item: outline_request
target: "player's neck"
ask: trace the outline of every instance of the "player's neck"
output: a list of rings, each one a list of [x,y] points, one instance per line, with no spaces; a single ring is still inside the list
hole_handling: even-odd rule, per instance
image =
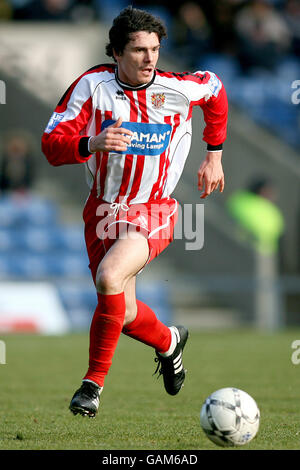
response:
[[[144,89],[151,85],[153,82],[155,78],[155,71],[154,71],[151,79],[149,82],[136,85],[131,84],[127,82],[124,80],[120,79],[118,72],[118,68],[116,66],[115,76],[118,83],[122,88],[130,90],[139,90]]]

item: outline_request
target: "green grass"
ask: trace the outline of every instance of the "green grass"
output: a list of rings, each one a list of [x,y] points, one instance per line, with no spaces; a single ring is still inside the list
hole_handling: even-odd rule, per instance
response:
[[[199,415],[203,400],[213,391],[226,386],[234,386],[245,390],[255,398],[261,410],[261,425],[257,438],[241,449],[300,449],[300,367],[291,363],[291,342],[300,338],[300,330],[292,330],[274,334],[263,334],[252,331],[231,331],[205,332],[192,331],[185,352],[184,361],[188,372],[184,387],[177,397],[168,396],[163,388],[162,377],[158,380],[151,375],[155,371],[154,355],[151,349],[129,338],[122,336],[101,398],[101,407],[95,420],[72,415],[68,409],[70,398],[79,384],[87,366],[88,334],[70,335],[61,337],[15,336],[2,337],[6,344],[6,365],[0,365],[0,449],[60,450],[83,449],[110,449],[144,450],[183,449],[188,450],[219,449],[209,441],[200,428]]]

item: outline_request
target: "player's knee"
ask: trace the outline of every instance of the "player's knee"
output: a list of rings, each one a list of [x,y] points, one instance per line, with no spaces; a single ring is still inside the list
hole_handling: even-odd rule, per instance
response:
[[[111,268],[105,268],[103,269],[99,269],[97,273],[96,280],[96,287],[97,291],[103,294],[112,294],[117,293],[123,290],[123,286],[122,281],[119,277],[115,270]]]

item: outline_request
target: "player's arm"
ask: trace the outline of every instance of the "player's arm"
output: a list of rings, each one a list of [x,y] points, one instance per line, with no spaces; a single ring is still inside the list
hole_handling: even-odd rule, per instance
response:
[[[89,137],[86,133],[86,127],[92,115],[92,100],[90,87],[88,79],[83,76],[74,82],[65,93],[56,107],[42,136],[42,150],[50,164],[57,166],[67,164],[83,163],[89,159],[91,154],[88,149],[88,143]]]
[[[202,163],[198,171],[198,188],[202,193],[201,198],[205,198],[219,187],[220,192],[223,192],[225,183],[222,162],[222,156],[223,144],[226,138],[227,130],[228,108],[228,102],[225,89],[219,78],[214,75],[209,73],[207,83],[202,85],[206,88],[206,95],[199,103],[203,111],[205,124],[205,128],[203,134],[203,139],[207,144],[207,151],[205,160]]]

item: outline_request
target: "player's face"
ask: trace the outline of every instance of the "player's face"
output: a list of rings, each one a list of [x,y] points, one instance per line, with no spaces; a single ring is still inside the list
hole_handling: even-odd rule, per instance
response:
[[[120,80],[133,86],[136,86],[148,83],[152,78],[158,60],[159,54],[160,42],[156,33],[150,33],[146,31],[141,31],[131,34],[131,39],[126,45],[122,54],[120,55],[114,55],[118,65],[118,73]]]

